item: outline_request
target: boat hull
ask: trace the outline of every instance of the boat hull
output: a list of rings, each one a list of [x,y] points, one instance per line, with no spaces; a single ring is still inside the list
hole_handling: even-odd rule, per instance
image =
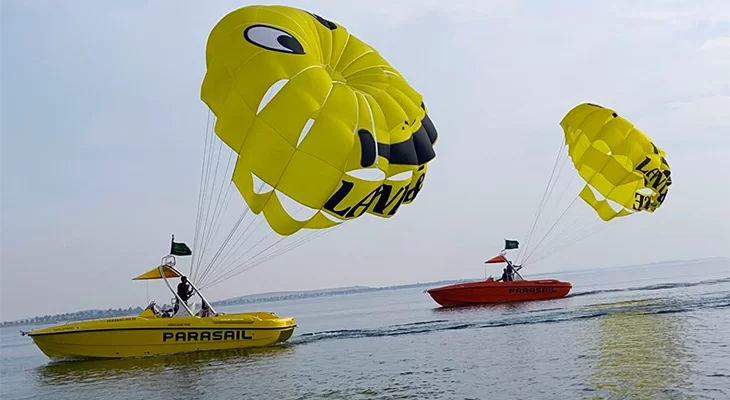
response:
[[[544,300],[560,298],[566,296],[572,288],[572,284],[566,281],[552,280],[528,280],[504,282],[490,281],[481,281],[450,285],[442,287],[429,289],[428,292],[435,302],[445,307],[462,306],[467,305]]]
[[[291,337],[296,326],[296,321],[289,317],[282,318],[272,313],[225,314],[207,318],[189,316],[185,317],[165,318],[127,317],[68,323],[61,325],[32,331],[28,333],[40,350],[50,358],[117,358],[140,357],[201,351],[263,347],[286,341]]]

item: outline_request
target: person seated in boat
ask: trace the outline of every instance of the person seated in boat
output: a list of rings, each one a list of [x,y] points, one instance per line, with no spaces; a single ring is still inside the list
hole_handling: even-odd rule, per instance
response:
[[[160,316],[164,318],[169,318],[173,316],[176,312],[177,308],[176,310],[177,305],[174,307],[167,304],[163,304],[163,305],[160,309]]]
[[[515,268],[508,260],[508,266],[503,269],[503,273],[502,275],[497,281],[507,282],[512,281],[514,281],[514,273],[522,267]]]
[[[202,302],[200,311],[196,314],[199,317],[203,318],[213,316],[213,314],[208,306],[206,302]]]
[[[503,273],[502,276],[498,279],[495,281],[507,282],[505,281],[510,281],[512,280],[510,276],[507,268],[506,267],[503,269]]]

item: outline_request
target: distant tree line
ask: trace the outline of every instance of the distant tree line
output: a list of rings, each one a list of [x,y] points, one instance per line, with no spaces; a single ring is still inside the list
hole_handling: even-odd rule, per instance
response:
[[[2,322],[2,326],[27,325],[35,325],[52,324],[92,319],[117,317],[122,316],[137,314],[144,310],[140,307],[129,307],[125,309],[121,308],[115,309],[111,308],[104,310],[88,310],[62,314],[38,316],[31,318],[12,321],[8,321]]]

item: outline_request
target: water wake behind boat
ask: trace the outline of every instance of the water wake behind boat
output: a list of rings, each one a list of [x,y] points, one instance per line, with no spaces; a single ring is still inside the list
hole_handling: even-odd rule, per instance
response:
[[[507,315],[501,312],[485,316],[485,320],[463,320],[458,316],[471,312],[482,312],[486,309],[506,310],[508,306],[478,306],[451,312],[455,319],[439,319],[419,321],[377,328],[349,329],[304,333],[292,339],[291,345],[310,343],[330,339],[353,339],[425,334],[437,332],[506,327],[510,326],[560,323],[581,320],[598,318],[613,314],[628,313],[632,314],[653,315],[689,312],[704,309],[717,309],[730,308],[730,289],[691,297],[658,297],[612,301],[587,305],[574,308],[555,308],[511,312]],[[696,284],[708,284],[730,282],[730,279],[720,279]],[[659,285],[626,290],[656,290],[651,288]]]

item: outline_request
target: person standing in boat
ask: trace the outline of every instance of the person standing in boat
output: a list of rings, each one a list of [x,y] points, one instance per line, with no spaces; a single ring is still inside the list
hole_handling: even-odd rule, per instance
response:
[[[187,302],[188,299],[193,295],[191,287],[186,277],[187,276],[182,276],[180,282],[177,287],[177,293],[180,298],[183,302]]]
[[[515,273],[521,269],[521,266],[516,266],[511,263],[511,261],[507,260],[507,266],[505,269],[508,276],[509,281],[513,281]]]
[[[187,279],[186,276],[181,276],[181,281],[177,287],[177,295],[183,302],[187,304],[187,300],[193,296],[193,292],[192,288]],[[176,302],[174,309],[174,314],[178,314],[177,313],[180,307],[180,305]]]

